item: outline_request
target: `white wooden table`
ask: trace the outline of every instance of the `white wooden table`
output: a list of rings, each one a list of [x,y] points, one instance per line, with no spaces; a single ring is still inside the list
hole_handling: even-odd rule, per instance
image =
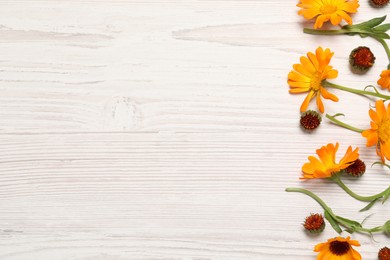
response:
[[[368,172],[360,180],[346,180],[352,189],[364,195],[380,192],[390,184],[390,171],[369,166],[377,160],[374,149],[365,147],[365,140],[357,134],[337,127],[324,120],[320,128],[310,135],[299,128],[299,107],[305,95],[288,95],[287,74],[300,57],[318,46],[329,47],[335,52],[332,64],[340,73],[333,82],[361,89],[368,84],[374,84],[387,61],[382,47],[373,40],[347,36],[327,37],[302,34],[303,26],[311,26],[297,15],[296,1],[244,0],[35,0],[1,0],[0,7],[0,259],[12,260],[51,259],[93,260],[154,259],[234,260],[259,259],[315,259],[314,245],[338,234],[329,227],[320,235],[313,238],[304,232],[301,224],[308,214],[322,211],[317,203],[302,194],[284,192],[285,187],[304,187],[318,194],[340,215],[360,220],[374,212],[365,224],[370,227],[380,225],[390,216],[390,204],[377,205],[366,213],[358,213],[365,204],[351,199],[335,184],[325,181],[299,181],[301,164],[321,146],[331,142],[340,142],[341,153],[350,145],[361,147],[361,157],[368,166]],[[369,126],[368,109],[373,100],[339,91],[333,91],[341,100],[337,103],[325,101],[326,111],[331,114],[341,112],[346,115],[345,120],[361,128]],[[361,44],[370,47],[377,57],[375,66],[364,76],[353,75],[348,66],[348,56],[351,50]],[[376,259],[377,251],[384,246],[390,246],[390,238],[379,234],[372,239],[366,235],[352,234],[363,245],[358,249],[364,259]],[[364,0],[354,18],[355,23],[388,13],[390,9],[374,9]]]

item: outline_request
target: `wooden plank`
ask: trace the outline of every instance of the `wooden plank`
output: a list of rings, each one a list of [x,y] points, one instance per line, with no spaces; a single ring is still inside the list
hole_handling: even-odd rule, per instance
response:
[[[300,56],[320,45],[331,48],[335,53],[332,64],[339,72],[337,83],[359,88],[374,82],[387,63],[381,46],[372,40],[355,37],[320,37],[304,35],[301,28],[311,26],[296,14],[297,9],[292,1],[225,0],[151,1],[122,0],[42,1],[0,1],[0,259],[12,260],[31,259],[121,260],[180,259],[204,260],[255,259],[314,259],[313,246],[337,235],[329,226],[321,236],[313,237],[303,233],[301,223],[310,212],[321,212],[321,208],[311,199],[301,194],[286,193],[284,189],[289,186],[309,188],[325,199],[338,214],[362,221],[368,214],[357,213],[365,205],[350,198],[339,188],[328,181],[299,181],[301,166],[320,146],[330,142],[340,142],[341,153],[350,145],[359,148],[367,166],[378,160],[373,148],[365,148],[365,140],[359,135],[334,126],[325,120],[319,130],[309,134],[299,128],[299,107],[305,95],[288,95],[287,75]],[[326,111],[331,114],[342,112],[346,114],[345,120],[361,128],[369,126],[368,109],[374,101],[333,90],[340,99],[340,103],[326,102]],[[387,187],[388,171],[376,166],[360,180],[346,180],[352,189],[364,195],[373,194]],[[353,75],[348,67],[348,56],[353,47],[368,45],[377,56],[376,65],[364,76]],[[367,236],[353,234],[362,244],[360,251],[364,259],[375,258],[379,248],[387,245],[388,237],[377,235],[374,241]],[[367,222],[367,226],[379,226],[389,217],[389,204],[375,206],[369,213],[375,213]],[[385,14],[387,9],[372,9],[367,2],[361,2],[361,8],[354,18],[357,22]]]

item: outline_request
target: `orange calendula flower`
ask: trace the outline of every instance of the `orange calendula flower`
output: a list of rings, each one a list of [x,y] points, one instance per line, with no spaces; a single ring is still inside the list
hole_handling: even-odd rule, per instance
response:
[[[313,28],[317,29],[322,27],[324,23],[330,20],[333,25],[339,25],[343,19],[349,24],[352,24],[352,19],[348,13],[356,13],[359,6],[358,0],[302,0],[296,5],[301,8],[298,12],[298,14],[303,16],[305,19],[310,20],[316,17],[316,21]]]
[[[360,243],[356,240],[351,240],[349,236],[347,238],[339,237],[332,238],[327,240],[327,242],[321,243],[316,245],[313,252],[319,252],[318,257],[317,255],[317,260],[362,260],[361,256],[356,250],[351,247],[354,246],[360,246]]]
[[[303,176],[301,179],[326,178],[332,177],[333,174],[337,173],[346,168],[356,160],[359,158],[358,147],[354,151],[350,145],[345,154],[341,160],[336,164],[336,153],[339,147],[338,143],[334,144],[329,144],[320,148],[316,150],[319,159],[313,156],[308,157],[309,162],[305,163],[302,167]]]
[[[376,111],[370,108],[369,115],[372,121],[370,122],[371,128],[366,130],[362,132],[362,136],[367,139],[366,146],[376,146],[376,150],[377,154],[381,157],[381,161],[385,163],[385,158],[390,161],[390,105],[389,103],[386,110],[383,100],[378,100],[376,103]]]
[[[386,89],[390,90],[390,70],[385,70],[380,74],[380,78],[377,82],[377,83],[382,89]]]
[[[323,50],[322,47],[318,47],[315,54],[311,52],[307,52],[307,57],[303,56],[300,59],[300,64],[293,64],[293,70],[288,75],[288,83],[290,87],[290,94],[309,92],[306,97],[299,110],[303,112],[307,110],[310,100],[315,97],[316,97],[317,106],[322,114],[324,111],[324,106],[320,96],[322,96],[327,99],[337,102],[339,100],[335,95],[328,92],[322,84],[323,80],[336,78],[338,74],[338,71],[333,69],[333,67],[328,65],[334,53],[327,49]]]

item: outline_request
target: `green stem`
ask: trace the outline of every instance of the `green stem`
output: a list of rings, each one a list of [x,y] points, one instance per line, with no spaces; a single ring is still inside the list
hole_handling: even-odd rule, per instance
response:
[[[322,83],[324,87],[328,87],[337,89],[357,94],[366,96],[367,95],[377,97],[382,99],[389,100],[390,98],[390,96],[384,95],[378,92],[372,92],[363,90],[359,90],[343,86],[328,82],[329,81],[323,80]]]
[[[326,117],[331,121],[337,125],[338,125],[345,128],[356,132],[361,133],[363,132],[363,130],[352,126],[340,121],[335,118],[335,116],[332,116],[328,114],[326,114]]]
[[[340,179],[338,174],[336,174],[329,178],[332,180],[337,183],[340,187],[352,197],[360,201],[370,202],[377,199],[382,197],[387,193],[390,188],[390,187],[385,190],[382,192],[375,195],[369,196],[362,196],[355,193],[346,186]]]
[[[321,30],[308,28],[304,28],[303,31],[305,33],[315,35],[340,35],[348,33],[349,31],[344,29],[336,30]]]
[[[305,33],[315,35],[340,35],[344,34],[349,35],[357,35],[355,34],[362,36],[363,35],[371,37],[379,42],[384,48],[386,52],[388,58],[390,63],[390,50],[386,42],[382,38],[375,35],[375,33],[364,30],[360,30],[357,28],[351,29],[327,30],[320,30],[316,29],[304,28],[303,31]],[[390,69],[390,65],[389,63],[388,69]]]
[[[381,43],[385,50],[388,58],[390,63],[390,50],[386,42],[381,38],[375,36],[371,36],[375,39],[380,43]]]
[[[332,212],[332,211],[326,204],[323,200],[316,195],[310,191],[305,189],[299,188],[293,188],[289,187],[291,188],[286,188],[285,191],[290,192],[297,192],[305,194],[309,196],[319,203],[324,210],[329,213],[330,216],[339,224],[349,229],[362,233],[371,233],[376,232],[383,231],[383,226],[373,228],[369,229],[358,226],[353,226],[349,223],[336,215]]]
[[[297,192],[305,194],[309,196],[315,200],[321,205],[323,209],[329,213],[332,217],[336,217],[333,213],[332,211],[326,204],[323,200],[316,195],[310,191],[305,189],[299,188],[290,188],[292,187],[284,189],[287,192]]]

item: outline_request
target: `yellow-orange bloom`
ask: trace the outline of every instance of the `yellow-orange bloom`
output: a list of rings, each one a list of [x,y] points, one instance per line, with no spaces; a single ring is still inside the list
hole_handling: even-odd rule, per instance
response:
[[[377,82],[377,83],[382,89],[386,89],[390,90],[390,70],[385,70],[380,74],[380,78]]]
[[[350,145],[345,154],[341,160],[336,164],[336,154],[339,147],[338,143],[334,144],[328,144],[316,150],[319,159],[313,156],[308,157],[309,162],[305,163],[302,167],[303,176],[301,179],[326,178],[328,178],[346,168],[356,160],[359,158],[358,147],[354,151]]]
[[[381,157],[383,163],[385,159],[390,160],[390,105],[389,103],[386,110],[383,100],[378,100],[376,103],[376,111],[370,108],[369,115],[372,121],[370,123],[371,128],[366,130],[362,132],[362,136],[367,139],[366,146],[376,146],[376,150],[377,154]]]
[[[352,24],[352,19],[348,13],[356,13],[359,6],[358,0],[302,0],[296,5],[301,8],[298,12],[298,14],[303,16],[305,19],[310,20],[316,17],[316,21],[313,28],[317,29],[322,27],[324,23],[330,20],[333,25],[339,25],[343,19],[349,24]]]
[[[315,54],[311,52],[307,52],[307,57],[303,56],[300,59],[300,64],[293,64],[293,70],[288,73],[288,83],[290,87],[289,92],[294,94],[308,92],[308,93],[299,110],[303,112],[307,110],[309,103],[312,98],[316,97],[317,106],[322,114],[324,111],[324,106],[320,96],[322,96],[327,99],[337,102],[338,98],[326,90],[322,83],[326,79],[332,79],[337,77],[338,71],[333,69],[333,67],[328,65],[334,53],[327,49],[323,50],[322,47],[318,47]]]
[[[360,246],[360,243],[356,240],[351,240],[349,236],[347,238],[339,237],[332,238],[327,240],[327,242],[321,243],[316,245],[313,252],[319,252],[318,257],[317,255],[317,260],[362,260],[361,256],[356,250],[351,247],[354,246]]]

